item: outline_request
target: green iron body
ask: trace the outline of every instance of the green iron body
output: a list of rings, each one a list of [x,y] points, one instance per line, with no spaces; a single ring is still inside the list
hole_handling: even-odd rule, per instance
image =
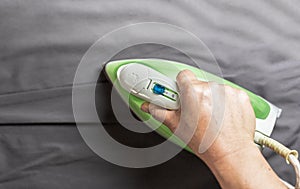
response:
[[[117,73],[119,68],[124,65],[132,63],[136,63],[144,65],[149,67],[155,70],[176,81],[176,77],[179,72],[186,69],[190,70],[196,75],[199,80],[206,81],[213,81],[231,86],[235,88],[241,89],[247,93],[249,97],[256,116],[256,130],[262,133],[267,136],[270,136],[272,132],[275,125],[276,119],[281,115],[281,110],[266,100],[250,91],[239,86],[229,81],[212,74],[205,71],[189,65],[173,61],[160,59],[127,59],[123,60],[120,60],[108,62],[105,66],[105,71],[108,78],[113,84],[114,87],[133,112],[137,116],[149,126],[162,136],[168,139],[172,134],[168,127],[152,118],[150,115],[140,110],[141,105],[146,101],[131,94],[121,87],[119,80],[118,82]],[[172,138],[172,142],[184,148],[189,151],[191,151],[186,145],[186,144],[177,137]]]

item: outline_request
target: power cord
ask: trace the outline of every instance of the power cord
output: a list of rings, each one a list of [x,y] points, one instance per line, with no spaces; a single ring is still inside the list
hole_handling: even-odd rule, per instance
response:
[[[283,145],[277,141],[265,135],[260,132],[256,131],[255,134],[254,139],[255,143],[265,146],[271,149],[278,154],[285,158],[287,164],[291,164],[294,168],[296,175],[296,182],[295,187],[294,187],[288,183],[282,180],[285,185],[290,189],[300,189],[300,166],[298,158],[298,152],[295,150],[291,150]]]

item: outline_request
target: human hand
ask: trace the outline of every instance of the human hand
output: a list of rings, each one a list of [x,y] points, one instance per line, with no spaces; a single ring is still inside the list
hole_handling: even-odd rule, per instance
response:
[[[178,74],[177,79],[177,84],[179,89],[180,95],[181,106],[179,110],[173,111],[164,109],[153,104],[144,103],[141,108],[144,111],[149,113],[156,119],[164,123],[171,131],[188,144],[195,154],[205,162],[213,172],[223,189],[246,188],[254,189],[263,187],[266,188],[279,189],[286,188],[264,158],[253,141],[255,128],[255,116],[248,95],[243,91],[224,85],[199,81],[191,71],[185,70]]]
[[[255,115],[248,96],[245,92],[228,86],[210,82],[199,81],[193,73],[187,69],[178,74],[177,78],[177,82],[180,94],[181,106],[179,110],[173,111],[164,109],[153,104],[145,103],[141,107],[144,111],[149,113],[156,119],[164,123],[173,132],[180,127],[182,128],[177,133],[178,137],[184,139],[190,138],[188,145],[194,152],[197,155],[206,162],[212,161],[211,163],[221,158],[238,151],[246,147],[255,146],[253,142],[255,123]]]

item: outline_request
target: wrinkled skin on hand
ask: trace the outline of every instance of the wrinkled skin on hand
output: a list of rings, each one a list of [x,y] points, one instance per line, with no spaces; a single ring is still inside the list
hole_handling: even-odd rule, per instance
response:
[[[253,141],[255,125],[255,115],[248,96],[245,92],[226,85],[219,84],[212,82],[207,82],[199,81],[192,72],[188,70],[184,70],[179,73],[176,80],[179,89],[181,105],[180,109],[175,111],[167,110],[150,103],[144,103],[141,107],[143,111],[150,113],[156,119],[162,122],[173,132],[180,138],[187,143],[194,153],[206,162],[211,161],[213,162],[229,154],[239,150],[245,146],[254,145]]]

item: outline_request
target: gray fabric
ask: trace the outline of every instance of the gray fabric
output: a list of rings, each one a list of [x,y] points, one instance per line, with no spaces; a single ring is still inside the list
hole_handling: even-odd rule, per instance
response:
[[[159,188],[199,188],[213,188],[214,182],[212,176],[201,162],[185,151],[167,163],[153,168],[137,170],[126,169],[114,166],[97,157],[85,146],[76,129],[72,112],[71,97],[72,83],[76,68],[85,52],[93,42],[106,33],[121,26],[139,22],[149,21],[164,22],[180,26],[192,32],[205,42],[216,57],[224,75],[224,77],[262,96],[283,109],[283,113],[277,124],[272,136],[293,149],[300,150],[300,127],[299,123],[300,101],[300,53],[300,3],[295,0],[285,1],[281,0],[223,1],[208,0],[204,1],[127,1],[78,1],[62,0],[58,1],[32,0],[25,1],[11,0],[0,1],[0,125],[1,156],[0,161],[0,183],[1,188],[121,188],[138,188],[144,186]],[[181,54],[173,53],[167,49],[159,49],[151,47],[118,56],[129,58],[136,55],[161,57],[174,60],[187,61]],[[293,183],[294,175],[292,168],[286,165],[283,159],[265,150],[266,157],[281,178]],[[108,107],[100,116],[115,130],[113,116],[105,99],[108,92],[102,91],[98,97],[103,100],[99,106]],[[148,144],[146,140],[133,140],[130,144],[143,143]],[[108,86],[101,79],[99,85]],[[109,48],[118,44],[107,44]],[[111,132],[118,134],[118,129]],[[160,141],[159,137],[153,140]]]
[[[81,139],[76,127],[60,125],[43,125],[27,126],[17,125],[13,127],[4,126],[0,128],[1,135],[0,158],[1,162],[0,167],[0,189],[51,189],[55,188],[62,189],[76,189],[87,188],[91,189],[108,188],[144,188],[148,189],[153,188],[199,188],[200,185],[204,188],[215,188],[216,184],[212,174],[208,172],[208,168],[192,154],[186,152],[182,152],[177,156],[162,165],[144,169],[134,169],[124,168],[111,164],[93,154]],[[135,138],[130,140],[131,144],[146,143],[151,146],[151,140],[158,141],[160,137],[153,133],[146,142],[141,138]],[[109,133],[119,132],[117,125],[111,125],[107,129]]]

